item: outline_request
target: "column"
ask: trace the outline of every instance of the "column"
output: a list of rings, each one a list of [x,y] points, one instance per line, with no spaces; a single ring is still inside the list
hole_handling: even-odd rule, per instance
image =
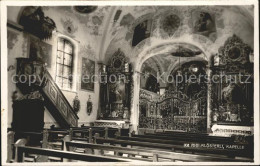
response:
[[[131,132],[134,131],[135,131],[136,134],[137,132],[139,121],[139,99],[140,83],[140,74],[136,72],[134,72],[133,77],[133,85],[132,89],[133,88],[131,96],[132,97],[131,102],[131,112],[130,121],[132,125]]]
[[[206,72],[208,77],[207,92],[207,133],[211,132],[211,125],[212,119],[211,121],[212,107],[211,105],[212,103],[211,97],[212,93],[212,87],[211,78],[212,72],[210,66],[207,66],[207,72]]]

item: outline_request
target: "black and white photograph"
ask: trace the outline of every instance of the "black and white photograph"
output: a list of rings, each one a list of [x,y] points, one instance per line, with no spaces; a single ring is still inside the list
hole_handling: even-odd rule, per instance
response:
[[[43,1],[11,1],[3,0],[1,4],[1,151],[2,165],[117,165],[245,165],[260,165],[259,126],[259,12],[257,0],[183,1]]]

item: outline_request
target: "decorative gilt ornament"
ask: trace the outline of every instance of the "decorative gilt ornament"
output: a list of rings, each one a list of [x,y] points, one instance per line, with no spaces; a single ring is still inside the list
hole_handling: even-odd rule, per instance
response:
[[[224,46],[219,49],[220,59],[220,63],[224,65],[229,64],[244,64],[248,62],[249,62],[249,55],[252,51],[252,50],[249,45],[245,44],[239,37],[234,34],[233,36],[227,39],[224,45]]]
[[[130,71],[130,65],[126,60],[125,55],[120,49],[119,47],[118,49],[113,55],[110,61],[110,65],[109,70],[111,72],[123,72],[121,71],[125,72]]]

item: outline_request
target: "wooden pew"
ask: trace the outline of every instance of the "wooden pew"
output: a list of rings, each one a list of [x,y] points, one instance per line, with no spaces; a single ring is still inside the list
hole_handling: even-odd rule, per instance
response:
[[[191,133],[193,134],[188,133],[184,135],[182,134],[152,134],[148,133],[150,134],[138,135],[131,135],[135,137],[150,138],[154,139],[173,140],[186,141],[187,143],[191,142],[204,143],[208,143],[227,144],[238,144],[243,145],[247,147],[252,149],[254,145],[253,144],[253,136],[242,136],[236,135],[229,137],[217,136],[207,135],[209,136],[203,135],[205,136],[198,134],[198,135]]]
[[[12,131],[8,131],[7,138],[7,160],[6,162],[8,163],[13,162],[14,156],[14,142],[15,144],[14,139],[14,135],[16,134]]]
[[[87,161],[90,162],[131,162],[131,160],[118,158],[114,157],[101,156],[97,156],[88,154],[84,154],[66,151],[55,150],[51,149],[40,148],[21,146],[17,146],[17,157],[15,161],[18,162],[24,162],[24,155],[27,154],[34,154],[48,156],[56,157],[61,158],[65,158],[73,160]]]
[[[17,146],[17,141],[23,139],[21,140],[26,140],[26,143],[31,146],[36,146],[41,147],[41,140],[43,139],[43,135],[42,132],[37,132],[19,131],[14,131],[11,129],[7,129],[9,130],[7,136],[8,136],[7,145],[7,162],[10,163],[10,162],[14,162],[15,157],[15,146]],[[28,158],[33,158],[36,156],[31,156]]]
[[[163,132],[147,133],[142,134],[145,135],[150,135],[161,136],[176,137],[180,137],[184,138],[182,137],[197,138],[212,138],[214,137],[211,135],[210,135],[206,133],[197,133],[199,134],[194,133],[180,132],[175,132],[171,131],[173,132]],[[223,139],[227,139],[229,137],[223,137],[219,136],[218,138]],[[217,139],[217,136],[214,136],[215,138],[216,137]]]
[[[110,137],[114,138],[117,136],[115,135],[120,135],[122,132],[122,129],[120,128],[96,127],[93,128],[89,127],[85,127],[83,128],[74,128],[70,129],[70,138],[67,139],[71,140],[75,140],[82,141],[90,143],[93,143],[93,136],[94,134],[98,134],[102,136],[103,138],[107,138]],[[79,148],[74,151],[79,152],[85,151],[91,153],[92,150],[90,149],[81,149]],[[123,132],[127,132],[130,130],[124,130]]]
[[[135,158],[131,157],[131,159],[135,159],[143,161],[150,161],[157,162],[163,159],[167,159],[171,161],[177,161],[175,160],[182,161],[197,161],[195,162],[204,161],[230,161],[228,162],[235,161],[251,161],[249,160],[242,160],[222,157],[216,157],[204,155],[187,154],[172,152],[159,151],[144,149],[131,148],[114,146],[108,145],[95,144],[79,142],[71,141],[63,143],[67,146],[67,149],[70,149],[70,147],[85,148],[96,149],[106,151],[112,151],[116,154],[121,153],[130,155],[135,156],[139,155],[137,156],[148,157],[146,158]]]
[[[88,142],[93,142],[93,135],[96,133],[98,133],[104,137],[105,135],[105,128],[82,128],[78,129],[71,129],[71,133],[72,137],[76,139],[77,138],[84,138],[88,139]]]
[[[137,141],[133,141],[129,136],[129,140],[115,139],[110,138],[106,139],[98,137],[97,139],[96,137],[96,142],[100,144],[106,143],[115,144],[119,144],[124,146],[128,145],[132,146],[143,147],[149,148],[162,149],[170,151],[181,151],[186,153],[188,152],[206,155],[204,154],[220,155],[225,156],[230,158],[241,157],[252,158],[252,154],[249,153],[245,151],[230,149],[212,149],[202,148],[190,147],[186,147],[182,145],[175,145],[167,143],[159,143],[159,142],[164,140],[160,140],[157,142],[153,142]]]
[[[73,138],[75,139],[80,138],[84,138],[88,139],[88,142],[93,142],[93,135],[96,135],[94,134],[99,133],[100,136],[106,138],[114,138],[119,135],[128,136],[129,134],[129,129],[113,128],[104,127],[100,127],[90,128],[85,127],[83,128],[76,128],[72,129],[71,133]]]
[[[206,133],[199,133],[187,132],[177,131],[169,130],[165,130],[162,132],[157,132],[157,131],[154,133],[158,134],[162,134],[160,133],[164,134],[162,133],[169,134],[174,134],[172,135],[176,134],[191,135],[195,135],[206,136],[210,134]]]
[[[215,139],[224,142],[226,141],[231,143],[233,142],[244,143],[242,142],[247,143],[249,144],[253,142],[253,136],[246,136],[238,135],[234,135],[230,137],[227,137],[213,136],[206,133],[195,133],[185,132],[166,130],[167,131],[159,132],[155,132],[154,135],[158,136],[176,137],[181,137],[197,138],[201,140],[201,139],[205,139],[209,138],[210,140]],[[153,134],[146,133],[149,135],[153,135]]]
[[[131,135],[134,137],[148,138],[155,139],[171,140],[180,141],[192,142],[192,141],[196,142],[200,142],[217,143],[224,143],[228,144],[229,143],[233,143],[234,141],[234,139],[230,137],[225,137],[207,136],[190,136],[172,135],[164,135],[150,134],[146,134],[144,135]]]

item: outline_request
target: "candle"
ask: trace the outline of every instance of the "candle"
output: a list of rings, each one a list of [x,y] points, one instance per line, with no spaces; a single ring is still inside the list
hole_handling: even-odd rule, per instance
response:
[[[126,61],[125,66],[125,72],[129,72],[129,65]]]
[[[106,71],[106,65],[103,64],[103,65],[102,69],[105,74]]]

